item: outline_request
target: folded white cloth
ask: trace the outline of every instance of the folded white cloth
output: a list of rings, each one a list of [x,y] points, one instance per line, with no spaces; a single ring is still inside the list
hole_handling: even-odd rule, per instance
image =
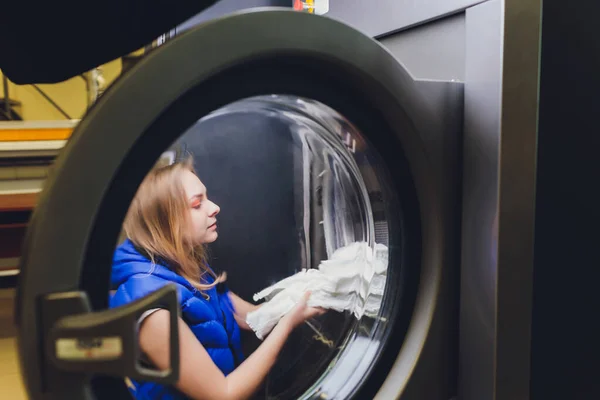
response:
[[[254,301],[267,300],[261,307],[247,315],[246,321],[261,340],[270,332],[283,316],[295,306],[306,291],[311,291],[311,296],[308,302],[308,306],[335,310],[339,312],[351,311],[358,320],[364,315],[374,316],[378,314],[383,296],[385,285],[388,261],[388,248],[381,244],[376,244],[372,250],[365,242],[356,242],[335,251],[329,260],[322,261],[317,269],[304,269],[298,273],[282,280],[254,295]]]

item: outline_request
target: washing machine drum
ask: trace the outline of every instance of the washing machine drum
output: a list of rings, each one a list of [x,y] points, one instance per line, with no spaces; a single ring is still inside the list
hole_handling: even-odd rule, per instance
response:
[[[437,280],[432,255],[422,249],[439,249],[437,226],[439,220],[426,157],[412,118],[415,109],[423,108],[412,78],[380,44],[347,26],[326,18],[291,11],[265,10],[234,15],[199,26],[154,51],[110,88],[79,124],[59,158],[31,222],[22,261],[17,306],[20,358],[26,386],[31,399],[55,399],[130,398],[125,378],[173,384],[179,374],[179,347],[176,321],[179,314],[176,291],[169,286],[120,308],[109,309],[111,264],[127,210],[142,180],[159,158],[190,154],[212,200],[221,205],[219,240],[210,245],[211,266],[228,272],[228,288],[250,301],[254,293],[303,269],[319,269],[333,258],[348,266],[362,254],[361,263],[378,266],[379,290],[372,273],[362,272],[350,312],[331,312],[309,321],[294,332],[256,398],[367,398],[400,396],[418,361],[431,316],[422,311],[416,324],[413,313],[418,290]],[[158,306],[171,310],[170,371],[157,371],[140,366],[136,322],[144,310]],[[259,344],[251,331],[244,338],[244,349],[247,354]]]

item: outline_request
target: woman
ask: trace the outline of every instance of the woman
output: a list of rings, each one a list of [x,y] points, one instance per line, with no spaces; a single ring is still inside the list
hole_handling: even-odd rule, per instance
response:
[[[250,329],[245,322],[246,314],[257,307],[239,298],[224,286],[225,275],[216,275],[208,266],[203,246],[216,240],[218,236],[216,221],[220,208],[208,199],[206,189],[193,170],[190,159],[173,164],[156,166],[143,181],[130,207],[124,223],[124,228],[127,238],[116,250],[113,263],[112,284],[117,289],[111,300],[111,307],[119,306],[144,296],[169,283],[176,283],[178,290],[182,317],[179,321],[180,359],[180,378],[174,388],[148,382],[133,382],[132,393],[136,399],[244,399],[249,397],[259,388],[292,330],[306,320],[324,311],[306,306],[309,294],[289,313],[284,317],[256,351],[244,361],[241,349],[239,328]],[[170,360],[166,344],[169,340],[169,311],[158,309],[146,312],[139,321],[139,340],[145,363],[162,370],[168,369]]]

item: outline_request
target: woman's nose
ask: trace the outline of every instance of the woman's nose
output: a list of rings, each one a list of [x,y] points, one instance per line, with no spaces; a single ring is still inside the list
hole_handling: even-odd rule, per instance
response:
[[[211,202],[213,207],[212,211],[211,216],[215,216],[215,215],[219,214],[220,210],[220,208],[216,203],[212,202]]]

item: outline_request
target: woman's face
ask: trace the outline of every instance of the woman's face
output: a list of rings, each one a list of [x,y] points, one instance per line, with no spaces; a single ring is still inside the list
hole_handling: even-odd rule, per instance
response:
[[[191,240],[196,244],[210,243],[215,241],[218,237],[216,221],[216,216],[220,211],[219,206],[209,200],[207,196],[206,188],[196,175],[190,171],[184,170],[181,177],[183,186],[189,206],[192,230],[191,235]]]

